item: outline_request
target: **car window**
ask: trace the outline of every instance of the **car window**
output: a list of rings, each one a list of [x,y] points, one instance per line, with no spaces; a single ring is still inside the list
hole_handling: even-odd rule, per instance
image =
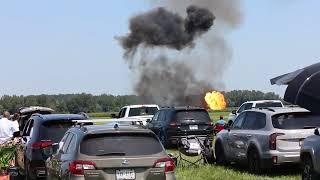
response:
[[[63,143],[62,150],[63,153],[67,153],[67,150],[71,140],[73,136],[74,135],[70,133],[65,142]]]
[[[138,133],[140,134],[132,133],[123,133],[121,134],[101,134],[89,135],[85,136],[80,145],[80,153],[91,156],[131,156],[148,155],[152,155],[160,153],[164,151],[163,147],[157,138],[153,135],[149,133]]]
[[[23,130],[23,136],[26,136],[28,131],[29,125],[31,121],[30,119],[29,122],[28,120]]]
[[[260,108],[271,107],[283,107],[283,106],[281,102],[265,102],[263,103],[258,103],[256,104],[256,108]]]
[[[320,115],[316,115],[309,112],[294,112],[292,113],[285,113],[279,114],[272,116],[272,123],[274,128],[283,129],[300,129],[311,128],[320,127]]]
[[[264,113],[256,112],[249,112],[245,113],[247,114],[245,118],[245,122],[243,124],[243,128],[241,129],[256,130],[261,129],[265,127],[266,123],[266,115]]]
[[[241,105],[237,112],[238,113],[240,113],[245,110],[247,103],[246,103],[242,105]]]
[[[174,119],[178,121],[189,120],[193,120],[199,122],[206,122],[211,121],[209,115],[207,111],[205,110],[199,109],[201,110],[195,109],[196,110],[189,109],[191,110],[180,110],[176,112],[175,117]]]
[[[40,126],[39,135],[39,139],[42,140],[50,140],[54,142],[58,142],[61,141],[62,138],[69,128],[73,126],[75,122],[74,122],[67,120],[56,120],[54,121],[49,121],[45,122]]]
[[[157,121],[159,117],[160,111],[158,111],[154,116],[152,120],[153,121]]]
[[[70,141],[70,143],[66,152],[67,154],[74,153],[72,152],[76,151],[77,140],[76,135],[73,135]]]
[[[28,120],[30,121],[28,127],[26,131],[26,135],[25,133],[26,136],[30,136],[33,131],[32,132],[33,128],[34,120],[32,119]]]
[[[163,110],[161,110],[158,118],[158,121],[164,121],[165,117],[165,114]]]
[[[123,108],[121,111],[119,116],[120,118],[125,117],[125,115],[127,108]]]
[[[130,108],[129,115],[129,117],[136,116],[154,115],[158,110],[158,108],[156,107],[138,107],[136,108]]]
[[[63,148],[64,143],[67,139],[70,134],[71,133],[66,133],[63,137],[59,143],[59,148],[58,152],[62,151],[62,146]]]
[[[241,129],[242,127],[242,125],[244,121],[246,114],[247,113],[241,113],[235,120],[233,124],[232,125],[232,129]]]

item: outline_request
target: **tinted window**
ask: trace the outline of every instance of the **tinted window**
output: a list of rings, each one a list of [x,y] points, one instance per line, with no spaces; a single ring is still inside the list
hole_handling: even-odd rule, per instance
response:
[[[238,110],[237,113],[240,113],[245,110],[245,108],[247,104],[243,104]]]
[[[42,124],[39,131],[40,136],[40,140],[51,140],[55,142],[59,142],[62,138],[67,130],[72,126],[74,125],[74,122],[68,121],[47,121]]]
[[[68,147],[67,152],[69,154],[75,151],[76,149],[77,140],[76,135],[73,135],[73,136],[70,141],[70,143]]]
[[[165,111],[161,110],[158,118],[158,121],[164,121],[165,119]]]
[[[242,128],[242,124],[243,124],[246,113],[243,113],[241,114],[237,117],[232,125],[232,129],[241,129]]]
[[[128,108],[124,108],[120,111],[119,116],[120,118],[125,117],[126,109]]]
[[[247,114],[245,118],[245,121],[243,125],[243,129],[255,130],[264,128],[266,124],[266,115],[262,113],[252,112],[247,112]]]
[[[87,155],[94,156],[98,155],[99,156],[106,156],[110,155],[121,156],[128,156],[147,155],[151,155],[159,153],[163,151],[161,144],[153,135],[149,134],[103,134],[99,135],[89,135],[84,138],[80,146],[80,152]]]
[[[62,150],[63,153],[67,153],[67,149],[70,143],[72,138],[74,135],[70,133],[66,140],[65,141],[63,145]]]
[[[208,113],[206,110],[183,110],[181,111],[177,111],[175,117],[175,118],[177,121],[182,120],[192,120],[203,121],[207,121],[205,122],[211,121]]]
[[[263,103],[258,103],[256,104],[256,108],[273,107],[283,107],[282,104],[283,103],[277,102],[265,102]]]
[[[313,127],[320,127],[320,116],[318,115],[314,115],[311,113],[308,112],[304,113],[289,113],[274,115],[272,118],[272,123],[275,128],[282,129],[301,129]]]
[[[160,111],[159,111],[154,115],[153,120],[153,121],[157,121],[159,117]]]
[[[129,117],[134,116],[138,116],[153,115],[158,111],[158,108],[156,107],[141,107],[137,108],[130,108],[129,115]]]

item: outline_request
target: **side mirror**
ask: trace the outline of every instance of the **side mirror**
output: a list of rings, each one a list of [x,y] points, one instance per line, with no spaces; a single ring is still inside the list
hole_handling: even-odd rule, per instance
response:
[[[315,135],[319,136],[320,135],[319,130],[317,127],[314,132]]]
[[[113,118],[118,118],[118,116],[116,114],[112,113],[111,116]]]
[[[233,109],[232,114],[236,115],[237,113],[235,109],[234,111]]]
[[[13,138],[22,137],[22,132],[21,131],[17,131],[13,133]]]

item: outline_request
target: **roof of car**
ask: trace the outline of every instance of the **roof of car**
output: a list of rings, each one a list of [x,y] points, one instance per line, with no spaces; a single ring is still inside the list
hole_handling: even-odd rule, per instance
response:
[[[48,121],[61,120],[84,120],[88,119],[85,115],[81,114],[53,114],[43,115],[39,114],[35,114],[32,116],[37,116],[41,118],[38,118],[44,121]]]
[[[117,133],[121,132],[138,133],[152,133],[152,131],[148,129],[146,129],[140,126],[130,125],[126,125],[120,124],[117,126],[113,126],[115,125],[109,126],[111,125],[89,125],[80,127],[80,129],[84,131],[85,133],[90,134],[111,133],[113,133],[113,132]]]
[[[130,105],[124,106],[124,108],[131,107],[129,108],[134,108],[147,107],[160,107],[158,105],[154,104],[141,104],[139,105]]]
[[[272,102],[276,102],[283,103],[279,100],[260,100],[256,101],[248,101],[244,103],[261,103]]]
[[[175,107],[162,107],[162,109],[167,109],[182,110],[206,110],[204,108],[195,106],[179,106]]]
[[[46,107],[35,106],[32,106],[28,107],[23,107],[19,109],[19,111],[21,114],[30,113],[37,111],[53,112],[54,110],[50,108]]]
[[[245,111],[255,111],[273,114],[289,113],[296,112],[311,112],[303,108],[299,107],[268,107],[266,108],[255,108],[247,110]]]

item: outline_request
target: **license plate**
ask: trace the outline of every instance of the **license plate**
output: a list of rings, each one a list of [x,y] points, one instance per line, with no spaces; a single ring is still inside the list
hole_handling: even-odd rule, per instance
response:
[[[189,125],[189,129],[192,130],[198,130],[198,125]]]
[[[190,149],[196,149],[196,150],[200,149],[200,145],[197,143],[190,143]]]
[[[134,180],[135,178],[135,171],[131,169],[124,169],[120,170],[116,170],[116,179],[119,180]]]

